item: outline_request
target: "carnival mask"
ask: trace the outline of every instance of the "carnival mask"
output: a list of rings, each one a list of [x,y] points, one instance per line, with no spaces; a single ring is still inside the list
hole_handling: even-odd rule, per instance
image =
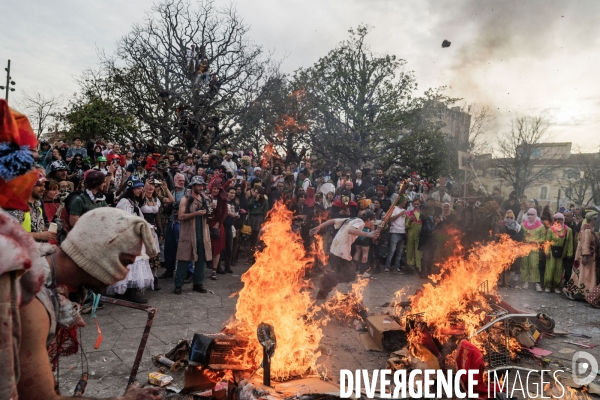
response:
[[[342,196],[341,199],[344,205],[348,205],[349,201],[350,201],[350,197],[348,196]]]

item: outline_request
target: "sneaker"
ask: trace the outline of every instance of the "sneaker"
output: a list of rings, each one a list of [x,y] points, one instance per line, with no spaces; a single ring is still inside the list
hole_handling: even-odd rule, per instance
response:
[[[560,289],[556,288],[555,287],[554,292],[557,294],[561,294],[562,292]]]
[[[390,272],[390,268],[385,268],[383,272],[385,273],[389,273]]]
[[[160,279],[172,279],[174,276],[175,275],[171,272],[165,272],[158,277]]]
[[[173,292],[173,293],[177,295],[181,295],[182,293],[182,288],[180,287],[176,287]]]
[[[404,271],[398,268],[396,268],[395,267],[394,272],[401,274],[404,274]]]
[[[208,292],[203,286],[203,285],[198,284],[194,284],[192,290],[198,292],[202,293],[206,293]]]
[[[527,290],[529,287],[529,282],[524,282],[523,286],[522,284],[522,289]]]
[[[537,292],[542,292],[542,288],[540,284],[538,283],[536,283],[535,286]]]
[[[217,276],[215,271],[213,271],[211,275],[211,280],[217,280]]]
[[[550,293],[550,288],[545,288],[544,292],[546,293]]]

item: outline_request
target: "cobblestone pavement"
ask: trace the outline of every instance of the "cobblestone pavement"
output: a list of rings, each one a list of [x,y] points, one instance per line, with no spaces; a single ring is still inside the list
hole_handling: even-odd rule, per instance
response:
[[[150,359],[152,355],[168,352],[181,338],[191,339],[194,333],[217,333],[226,321],[234,314],[237,298],[228,298],[243,287],[239,276],[249,267],[242,263],[234,268],[235,274],[219,275],[217,281],[206,280],[205,286],[215,293],[202,294],[191,291],[191,285],[185,285],[183,296],[174,295],[172,282],[161,281],[163,290],[158,292],[146,291],[145,296],[149,298],[149,304],[157,307],[157,312],[138,374],[138,381],[143,384],[147,381],[147,373],[156,370]],[[121,395],[125,388],[147,318],[145,312],[107,304],[104,309],[98,311],[98,320],[105,339],[97,350],[92,349],[97,338],[95,326],[89,315],[84,316],[88,326],[82,329],[82,341],[88,358],[90,377],[85,396],[107,397]],[[585,340],[591,343],[600,344],[600,310],[591,308],[587,303],[572,302],[559,295],[507,288],[499,291],[505,300],[516,308],[531,312],[544,312],[555,318],[558,328],[571,332],[587,334],[591,339],[572,338],[544,338],[539,346],[552,351],[551,360],[570,367],[572,354],[578,347],[564,343],[564,340]],[[388,353],[365,351],[359,340],[360,332],[333,322],[324,328],[323,343],[332,349],[331,356],[323,356],[319,361],[337,383],[340,369],[373,369],[385,367]],[[424,281],[413,275],[401,275],[393,273],[388,275],[380,274],[375,275],[365,290],[364,302],[370,313],[378,314],[384,311],[381,306],[392,299],[394,292],[408,286],[407,294],[413,294]],[[60,360],[60,375],[61,389],[64,394],[72,394],[81,373],[81,359],[80,354]],[[589,351],[600,361],[600,346]],[[350,285],[339,285],[337,289],[348,290]]]

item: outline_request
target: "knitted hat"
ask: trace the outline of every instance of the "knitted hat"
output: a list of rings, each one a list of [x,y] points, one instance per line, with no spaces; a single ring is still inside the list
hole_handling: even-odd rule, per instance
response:
[[[125,278],[129,272],[128,268],[120,263],[119,254],[141,255],[143,244],[147,255],[152,257],[158,254],[150,228],[147,222],[143,219],[128,213],[119,209],[102,207],[90,211],[82,215],[61,245],[62,250],[82,269],[95,278],[107,285],[113,284]]]

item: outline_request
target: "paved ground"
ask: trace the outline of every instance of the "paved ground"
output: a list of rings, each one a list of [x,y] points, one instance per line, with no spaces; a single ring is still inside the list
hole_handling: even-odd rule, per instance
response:
[[[241,289],[240,274],[249,267],[241,264],[234,268],[236,274],[220,275],[218,281],[206,281],[206,287],[215,294],[199,294],[191,291],[191,285],[184,286],[184,294],[180,296],[172,294],[172,283],[163,283],[163,290],[159,292],[146,292],[146,296],[158,310],[137,379],[142,383],[147,382],[147,373],[156,370],[149,357],[169,351],[181,338],[191,339],[195,332],[211,333],[218,332],[224,323],[235,311],[236,298],[229,298],[230,294]],[[104,397],[121,395],[125,388],[147,318],[144,312],[106,304],[104,309],[98,311],[98,320],[105,338],[97,351],[92,348],[96,339],[96,329],[90,318],[86,315],[87,328],[82,329],[83,344],[87,354],[90,374],[86,395]],[[592,339],[570,338],[566,339],[586,340],[590,343],[600,344],[600,310],[594,309],[583,303],[573,303],[562,296],[508,288],[499,290],[504,299],[518,309],[534,312],[544,312],[554,317],[559,329],[589,335]],[[387,353],[365,351],[359,340],[359,332],[334,322],[325,327],[323,343],[333,349],[330,357],[322,357],[322,365],[337,382],[340,368],[353,369],[372,369],[384,367],[388,357]],[[382,305],[392,299],[394,292],[404,287],[409,287],[406,293],[411,294],[424,282],[414,275],[377,274],[366,289],[364,302],[371,313],[380,313]],[[81,374],[80,355],[61,359],[60,377],[62,393],[71,394]],[[565,338],[544,338],[540,346],[554,352],[550,357],[554,363],[558,362],[570,366],[572,354],[577,348],[564,342]],[[600,347],[588,351],[600,359]],[[348,289],[348,284],[340,289]]]

